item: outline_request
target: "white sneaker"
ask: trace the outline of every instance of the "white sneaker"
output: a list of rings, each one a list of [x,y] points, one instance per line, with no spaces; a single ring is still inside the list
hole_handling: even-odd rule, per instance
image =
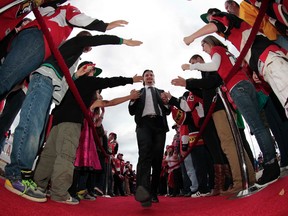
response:
[[[190,196],[193,198],[196,198],[201,197],[201,193],[198,191],[194,193]]]

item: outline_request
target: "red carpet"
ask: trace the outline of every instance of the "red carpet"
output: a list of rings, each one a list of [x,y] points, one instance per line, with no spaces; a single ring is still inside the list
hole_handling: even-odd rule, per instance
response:
[[[226,215],[231,216],[288,216],[288,176],[280,178],[277,182],[272,184],[260,191],[250,196],[231,200],[226,197],[221,196],[213,197],[189,198],[180,197],[172,198],[159,196],[160,203],[155,204],[150,208],[145,209],[141,207],[139,203],[135,201],[133,196],[126,197],[104,198],[98,197],[96,201],[83,201],[78,205],[74,206],[56,203],[50,200],[45,203],[36,203],[22,198],[8,191],[4,187],[4,180],[0,178],[0,215],[3,216],[38,216],[47,215],[76,216],[83,215],[88,216],[93,215],[98,216],[128,216],[147,215],[151,216],[155,215],[160,216],[189,216],[193,215],[202,216],[222,216]]]

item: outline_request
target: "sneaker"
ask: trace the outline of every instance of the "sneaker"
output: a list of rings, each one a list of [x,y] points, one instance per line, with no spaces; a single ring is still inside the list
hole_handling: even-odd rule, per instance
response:
[[[84,196],[85,190],[80,190],[82,191],[78,191],[76,194],[76,195],[79,199],[77,200],[83,200],[84,198]],[[75,198],[77,197],[73,196],[71,196]]]
[[[191,197],[192,193],[191,191],[185,194],[184,193],[184,197]]]
[[[87,192],[90,193],[88,194],[96,198],[98,197],[96,196],[98,196],[96,191],[94,190],[92,191]],[[102,195],[101,194],[101,196],[102,196]]]
[[[44,194],[46,195],[44,196],[51,197],[51,191],[48,189],[44,189],[38,186],[37,189],[43,193]]]
[[[75,205],[79,204],[79,201],[76,199],[70,196],[67,200],[63,201],[57,201],[55,202],[62,203],[71,205]]]
[[[11,181],[7,179],[6,178],[5,184],[5,188],[9,190],[9,191],[18,195],[22,196],[22,197],[35,202],[45,202],[47,201],[46,194],[42,193],[41,191],[37,189],[37,187],[36,183],[32,181],[32,179],[23,180]]]
[[[82,190],[77,193],[78,197],[82,200],[88,200],[93,201],[97,199],[95,197],[90,195],[87,191],[88,190]]]
[[[264,169],[262,175],[255,184],[258,187],[263,187],[268,185],[278,180],[278,179],[280,175],[280,168],[277,160],[274,161],[274,162],[270,164],[266,164],[264,165]]]
[[[81,199],[80,198],[77,194],[75,195],[70,194],[71,197],[79,201],[79,203]]]
[[[201,193],[199,191],[195,191],[197,192],[191,194],[192,199],[193,198],[196,198],[201,197]]]
[[[104,194],[102,190],[97,187],[94,187],[94,188],[96,195],[103,196]]]
[[[84,200],[86,200],[95,201],[96,199],[96,197],[92,196],[88,193],[87,193],[83,196]]]
[[[280,172],[283,172],[288,170],[288,166],[284,166],[280,167]]]

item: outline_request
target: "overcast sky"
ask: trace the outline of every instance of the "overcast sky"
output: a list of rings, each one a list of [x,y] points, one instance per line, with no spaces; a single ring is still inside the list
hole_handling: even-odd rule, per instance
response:
[[[192,77],[196,73],[184,72],[181,69],[181,64],[186,63],[192,55],[197,53],[203,55],[206,61],[210,61],[210,57],[202,51],[200,44],[201,39],[199,39],[191,46],[186,46],[182,39],[204,25],[204,23],[199,16],[210,8],[215,7],[224,10],[224,4],[225,0],[216,1],[208,0],[141,0],[70,0],[71,4],[77,7],[86,14],[99,19],[109,22],[119,19],[123,19],[129,22],[127,26],[107,31],[106,34],[111,34],[128,39],[131,38],[144,42],[140,47],[128,47],[124,45],[120,46],[113,45],[109,46],[96,47],[88,54],[83,54],[81,59],[96,62],[97,66],[103,69],[101,77],[122,76],[130,77],[136,74],[141,74],[146,69],[152,69],[155,75],[156,87],[169,91],[176,97],[180,97],[184,92],[184,88],[172,86],[170,82],[179,75],[187,78]],[[124,160],[128,160],[136,166],[138,157],[138,153],[135,129],[136,125],[134,121],[134,117],[129,115],[128,108],[128,102],[114,107],[107,107],[103,125],[108,132],[114,132],[118,134],[119,152],[124,154]],[[132,88],[138,89],[142,88],[142,84],[138,83],[136,84],[102,90],[102,96],[106,99],[110,99],[128,94]],[[171,114],[168,118],[170,131],[167,134],[166,145],[170,145],[172,141],[175,131],[171,128],[174,123]],[[73,36],[81,30],[75,28],[71,36]],[[99,32],[92,32],[92,34],[99,34]]]
[[[70,3],[78,8],[84,13],[94,18],[100,19],[106,22],[111,22],[119,19],[123,19],[129,22],[128,26],[107,31],[106,34],[116,35],[126,39],[132,38],[144,42],[140,47],[130,47],[123,45],[110,45],[95,47],[90,53],[82,55],[82,61],[86,60],[95,62],[97,66],[103,69],[101,77],[124,76],[131,77],[136,74],[141,75],[145,69],[150,69],[154,71],[156,83],[155,86],[166,91],[170,91],[172,95],[179,97],[185,92],[184,88],[172,86],[170,83],[172,79],[181,76],[185,78],[193,77],[199,77],[199,73],[183,72],[180,65],[187,62],[193,54],[199,54],[203,56],[206,61],[210,62],[210,57],[202,51],[200,43],[201,38],[196,40],[193,45],[187,46],[183,43],[183,38],[192,33],[204,25],[204,23],[199,16],[210,8],[217,8],[224,10],[224,4],[225,0],[216,0],[218,1],[207,0],[137,0],[71,0]],[[112,107],[107,107],[104,118],[103,124],[108,133],[113,132],[118,133],[119,151],[124,154],[124,160],[129,160],[136,167],[138,156],[138,151],[136,138],[134,117],[129,115],[128,108],[128,101],[126,103]],[[103,90],[102,93],[103,98],[108,100],[117,97],[127,95],[133,89],[139,89],[143,87],[141,83],[117,87]],[[170,114],[168,121],[170,130],[167,134],[166,145],[170,145],[172,141],[175,131],[171,128],[174,123]],[[70,37],[74,36],[83,29],[75,28]],[[229,42],[225,42],[234,52],[235,50]],[[92,34],[101,34],[100,32],[92,31]]]

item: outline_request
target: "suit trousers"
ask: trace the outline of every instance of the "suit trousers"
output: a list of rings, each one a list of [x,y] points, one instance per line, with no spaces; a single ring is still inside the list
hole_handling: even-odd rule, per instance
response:
[[[163,154],[164,154],[164,149],[166,137],[166,128],[161,125],[162,117],[156,117],[152,118],[148,117],[143,117],[142,125],[137,125],[136,131],[138,146],[138,152],[139,156],[137,166],[137,186],[143,186],[147,190],[153,195],[157,195],[157,191],[159,184]],[[152,174],[152,180],[151,177],[151,167],[153,171]]]

